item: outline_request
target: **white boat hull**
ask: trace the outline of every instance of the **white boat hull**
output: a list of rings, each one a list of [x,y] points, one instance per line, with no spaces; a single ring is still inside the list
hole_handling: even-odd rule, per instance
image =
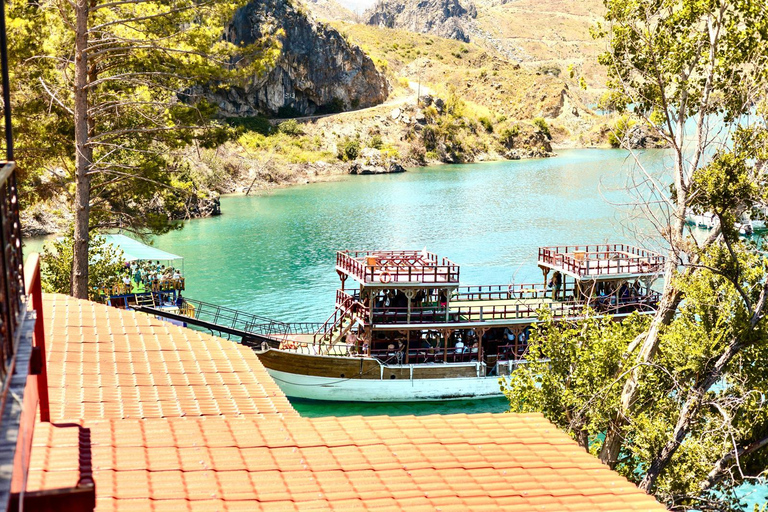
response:
[[[430,401],[503,397],[499,376],[427,379],[399,379],[395,380],[363,379],[346,379],[293,374],[267,368],[268,372],[288,397],[316,400],[333,401],[392,402]]]

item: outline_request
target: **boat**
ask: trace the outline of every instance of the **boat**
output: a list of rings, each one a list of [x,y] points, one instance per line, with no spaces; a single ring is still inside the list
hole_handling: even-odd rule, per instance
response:
[[[538,322],[541,309],[548,308],[556,320],[578,320],[590,307],[595,315],[609,315],[618,320],[634,312],[653,314],[660,296],[652,287],[663,271],[665,258],[658,253],[623,244],[602,244],[598,245],[539,247],[537,263],[543,278],[541,283],[480,286],[461,286],[459,264],[426,251],[338,251],[335,270],[340,279],[334,311],[325,323],[310,328],[305,324],[283,324],[285,328],[242,341],[253,347],[266,369],[287,396],[309,400],[387,402],[488,398],[502,396],[498,378],[509,375],[525,361],[531,326]]]
[[[717,224],[717,219],[714,213],[706,212],[701,214],[697,214],[690,210],[686,214],[686,222],[691,225],[701,228],[706,229],[713,229]]]

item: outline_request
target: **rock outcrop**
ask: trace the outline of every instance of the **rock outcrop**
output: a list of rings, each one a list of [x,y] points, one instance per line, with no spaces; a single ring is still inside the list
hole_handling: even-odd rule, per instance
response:
[[[279,38],[283,48],[274,67],[262,76],[255,76],[246,87],[233,87],[207,95],[219,105],[221,114],[228,117],[243,117],[264,114],[283,117],[328,113],[377,105],[386,100],[390,87],[384,75],[378,71],[370,58],[358,47],[348,42],[338,31],[314,20],[302,9],[295,8],[287,0],[254,0],[237,11],[225,35],[228,40],[243,45],[253,44],[263,36],[281,29],[285,33]]]
[[[626,133],[621,145],[621,147],[633,149],[662,148],[667,146],[666,142],[659,136],[657,132],[641,122],[631,127]]]
[[[469,42],[470,25],[477,15],[475,5],[465,0],[463,5],[457,0],[396,0],[388,2],[380,2],[364,14],[365,24],[388,28],[398,28],[423,33],[429,33],[442,37]]]

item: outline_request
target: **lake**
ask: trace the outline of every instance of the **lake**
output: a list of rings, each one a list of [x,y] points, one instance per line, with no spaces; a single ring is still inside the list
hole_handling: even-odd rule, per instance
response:
[[[626,150],[561,150],[556,158],[419,168],[400,174],[344,177],[340,180],[274,190],[260,195],[222,197],[222,216],[187,221],[183,229],[156,238],[155,246],[183,256],[187,287],[185,296],[285,321],[325,321],[332,312],[339,279],[335,271],[335,251],[345,249],[427,249],[461,265],[461,284],[502,284],[543,281],[536,262],[538,246],[614,242],[638,243],[635,230],[646,227],[629,218],[627,209],[615,205],[632,200],[625,188],[627,172],[635,162]],[[504,399],[467,402],[367,405],[296,402],[296,408],[304,415],[379,414],[412,414],[503,411],[509,408]],[[664,164],[667,152],[654,150],[640,155],[647,166],[659,170]],[[40,241],[30,241],[24,250],[39,250]]]

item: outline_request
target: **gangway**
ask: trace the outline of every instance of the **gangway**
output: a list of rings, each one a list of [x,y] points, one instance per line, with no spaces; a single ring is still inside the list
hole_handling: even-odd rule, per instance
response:
[[[262,316],[214,304],[185,297],[182,307],[178,309],[170,309],[156,306],[142,305],[134,306],[135,310],[160,317],[194,325],[211,331],[241,338],[244,344],[250,345],[264,341],[279,342],[289,333],[296,334],[306,333],[311,334],[315,332],[321,324],[317,323],[288,323],[275,320]]]

